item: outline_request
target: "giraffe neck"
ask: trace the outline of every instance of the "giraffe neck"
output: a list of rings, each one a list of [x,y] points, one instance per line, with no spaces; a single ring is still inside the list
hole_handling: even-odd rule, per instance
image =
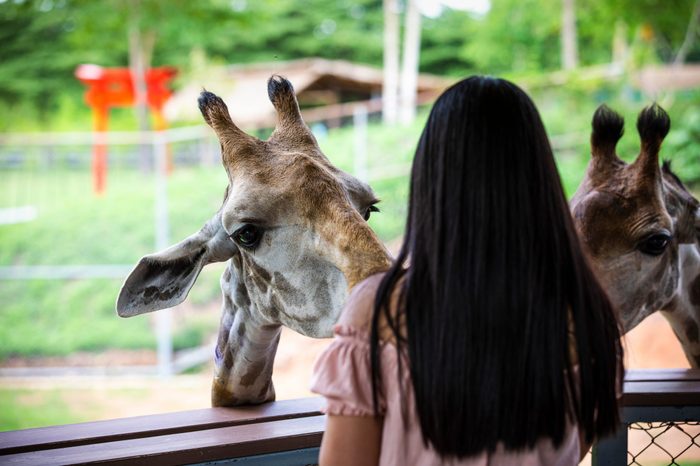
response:
[[[677,293],[672,302],[662,312],[675,332],[692,367],[700,368],[700,240],[694,244],[683,244],[679,245],[680,276]]]
[[[275,400],[275,392],[272,380],[273,364],[281,332],[281,326],[261,319],[259,312],[253,312],[254,305],[249,298],[245,286],[231,270],[232,266],[230,262],[220,280],[224,298],[221,321],[215,353],[215,373],[212,386],[212,406],[233,406],[243,404],[255,404]]]

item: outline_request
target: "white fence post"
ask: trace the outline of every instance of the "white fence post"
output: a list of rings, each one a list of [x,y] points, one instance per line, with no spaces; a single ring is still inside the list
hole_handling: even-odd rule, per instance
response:
[[[157,252],[167,248],[169,244],[169,230],[167,184],[167,147],[164,133],[160,131],[154,133],[153,146],[155,161],[155,244]],[[172,374],[173,363],[172,322],[171,309],[164,309],[156,312],[156,331],[157,339],[158,371],[160,376],[167,376]]]
[[[354,107],[353,114],[354,142],[354,175],[359,179],[368,183],[367,151],[368,145],[367,141],[368,137],[367,129],[368,125],[368,114],[366,106],[362,105],[358,105]]]

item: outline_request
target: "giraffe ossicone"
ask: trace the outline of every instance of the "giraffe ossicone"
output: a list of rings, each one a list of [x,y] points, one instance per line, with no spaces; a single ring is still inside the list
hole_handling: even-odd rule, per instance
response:
[[[682,345],[691,366],[700,368],[700,204],[671,170],[669,162],[659,165],[660,146],[670,129],[670,117],[660,106],[654,104],[644,109],[638,116],[637,127],[641,142],[640,152],[635,161],[629,164],[619,158],[615,148],[623,133],[624,119],[605,105],[598,108],[592,120],[591,159],[584,178],[571,201],[571,208],[576,226],[597,276],[617,308],[624,331],[629,331],[658,309],[666,317]]]
[[[282,325],[310,337],[328,337],[351,288],[365,277],[388,269],[391,259],[386,249],[365,221],[378,199],[367,184],[333,166],[320,149],[314,136],[303,121],[292,85],[284,78],[273,76],[268,80],[268,95],[278,115],[278,123],[269,139],[264,141],[247,134],[235,125],[223,100],[207,91],[201,93],[198,103],[204,119],[215,132],[221,142],[222,162],[228,176],[228,184],[222,206],[200,231],[168,249],[143,257],[125,281],[117,300],[117,311],[120,316],[127,317],[171,307],[184,300],[203,267],[212,262],[228,262],[221,279],[223,304],[215,355],[215,373],[212,388],[212,405],[228,406],[269,401],[275,397],[272,381],[272,367]]]

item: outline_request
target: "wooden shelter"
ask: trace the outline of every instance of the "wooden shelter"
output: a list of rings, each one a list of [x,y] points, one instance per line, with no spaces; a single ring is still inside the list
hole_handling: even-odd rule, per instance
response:
[[[166,105],[165,114],[169,121],[193,121],[200,118],[196,103],[199,94],[204,87],[224,99],[236,124],[247,129],[273,127],[275,122],[275,112],[268,99],[265,83],[272,74],[282,75],[291,81],[295,89],[305,119],[308,123],[318,121],[339,122],[341,118],[351,116],[356,105],[363,104],[370,113],[380,111],[383,73],[380,68],[339,60],[329,60],[317,58],[259,64],[229,66],[222,72],[217,72],[196,82],[189,82],[176,92]],[[453,80],[431,75],[420,74],[418,79],[417,100],[419,104],[431,101],[439,95]]]

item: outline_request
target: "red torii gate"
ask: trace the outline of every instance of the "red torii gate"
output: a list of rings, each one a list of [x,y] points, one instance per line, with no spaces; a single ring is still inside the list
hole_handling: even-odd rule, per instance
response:
[[[108,129],[109,107],[129,107],[135,104],[135,94],[131,71],[127,68],[106,68],[91,64],[84,64],[76,67],[75,76],[88,87],[85,96],[86,103],[92,108],[93,114],[94,128],[97,138],[93,147],[93,160],[92,165],[94,190],[96,194],[102,194],[106,186],[107,164],[107,150],[104,134]],[[167,126],[162,111],[163,106],[172,93],[167,87],[167,83],[177,74],[177,70],[172,67],[149,68],[145,74],[145,79],[147,92],[146,100],[154,119],[154,130],[164,130]]]

